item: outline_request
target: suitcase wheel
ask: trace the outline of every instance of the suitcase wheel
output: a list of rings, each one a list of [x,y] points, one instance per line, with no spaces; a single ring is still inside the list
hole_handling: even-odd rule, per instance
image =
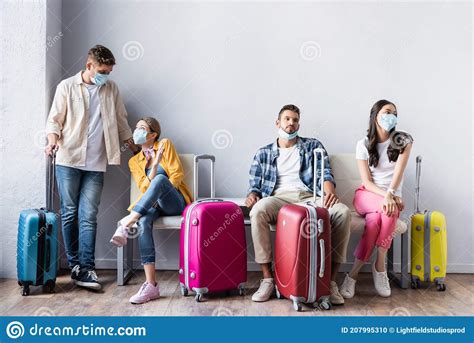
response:
[[[181,289],[181,295],[187,297],[188,295],[188,290],[185,286],[181,286],[180,291]]]
[[[419,279],[415,279],[411,281],[411,288],[413,289],[417,289],[421,287],[421,281]]]
[[[51,280],[48,280],[43,287],[43,292],[54,293],[55,293],[55,281]]]
[[[276,286],[275,289],[277,299],[281,299],[282,298],[281,294]]]
[[[302,311],[302,304],[297,302],[293,302],[293,307],[295,311],[300,312]]]
[[[24,286],[23,287],[22,292],[22,296],[28,296],[30,293],[30,289],[28,285]]]
[[[245,287],[241,286],[240,288],[239,286],[239,294],[240,296],[244,296],[245,294]]]
[[[442,282],[438,282],[436,283],[437,289],[438,291],[442,291],[442,292],[446,291],[446,285]]]
[[[203,295],[199,293],[195,295],[195,301],[198,302],[202,302],[203,298]]]

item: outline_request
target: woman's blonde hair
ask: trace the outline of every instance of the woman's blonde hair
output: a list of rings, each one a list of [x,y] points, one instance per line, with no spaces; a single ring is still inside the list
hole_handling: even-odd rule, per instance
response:
[[[157,133],[157,138],[156,136],[155,141],[157,141],[161,135],[161,127],[157,119],[156,119],[152,117],[145,117],[140,119],[140,121],[142,121],[146,122],[151,131],[152,132]]]

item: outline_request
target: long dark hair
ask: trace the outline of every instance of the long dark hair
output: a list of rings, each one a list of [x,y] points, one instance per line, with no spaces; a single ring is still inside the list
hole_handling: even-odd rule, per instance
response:
[[[369,166],[377,167],[379,160],[379,156],[377,148],[378,139],[377,138],[377,115],[384,106],[389,105],[396,107],[392,102],[383,99],[376,102],[372,107],[370,112],[369,127],[367,133],[368,142],[367,144],[367,148],[369,155]],[[402,154],[407,144],[413,141],[412,137],[407,133],[395,131],[394,127],[390,132],[391,145],[390,143],[387,150],[388,157],[390,162],[397,161],[399,154]]]

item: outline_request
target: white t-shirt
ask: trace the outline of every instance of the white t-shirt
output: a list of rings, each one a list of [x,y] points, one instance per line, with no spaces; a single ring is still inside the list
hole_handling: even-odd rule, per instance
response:
[[[279,156],[277,158],[277,180],[274,191],[279,191],[283,190],[287,191],[298,191],[302,190],[309,191],[305,184],[301,180],[299,175],[300,167],[300,155],[296,145],[292,146],[294,147],[288,148],[278,148],[279,152]]]
[[[387,150],[390,143],[390,138],[384,142],[380,143],[377,143],[377,149],[379,156],[379,161],[377,167],[368,166],[371,173],[372,179],[375,185],[386,191],[390,186],[394,173],[396,162],[390,162],[388,157]],[[356,147],[356,160],[364,160],[368,161],[369,157],[368,148],[367,150],[368,138],[366,137],[363,139],[358,141]],[[394,194],[401,197],[401,193],[403,182],[403,178],[397,190],[396,189]]]
[[[89,93],[89,112],[88,133],[85,166],[75,168],[88,171],[94,171],[105,172],[107,165],[107,158],[105,145],[103,124],[101,116],[100,107],[99,86],[85,84],[86,87]]]

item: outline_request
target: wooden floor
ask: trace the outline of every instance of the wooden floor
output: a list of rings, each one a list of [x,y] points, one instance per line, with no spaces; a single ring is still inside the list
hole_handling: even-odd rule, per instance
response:
[[[59,275],[55,294],[41,294],[41,288],[33,288],[29,297],[22,297],[16,280],[8,279],[0,279],[0,315],[78,316],[164,316],[296,316],[318,315],[329,316],[358,316],[383,315],[410,316],[473,315],[473,279],[473,275],[461,274],[449,274],[446,281],[447,287],[446,292],[438,292],[435,287],[403,290],[392,284],[392,297],[383,299],[375,294],[371,274],[362,274],[356,288],[356,296],[344,305],[335,307],[330,311],[318,311],[305,306],[303,312],[296,312],[292,309],[291,302],[285,299],[279,300],[274,298],[265,303],[256,303],[251,301],[251,295],[258,286],[260,274],[255,272],[248,272],[247,293],[243,298],[236,293],[228,295],[222,294],[208,296],[205,302],[196,303],[193,296],[186,297],[180,296],[176,271],[164,271],[158,273],[162,298],[142,305],[132,305],[127,301],[138,289],[144,280],[144,275],[141,270],[132,278],[126,286],[115,286],[115,270],[98,270],[99,277],[104,287],[101,292],[93,292],[73,286],[68,274]]]

